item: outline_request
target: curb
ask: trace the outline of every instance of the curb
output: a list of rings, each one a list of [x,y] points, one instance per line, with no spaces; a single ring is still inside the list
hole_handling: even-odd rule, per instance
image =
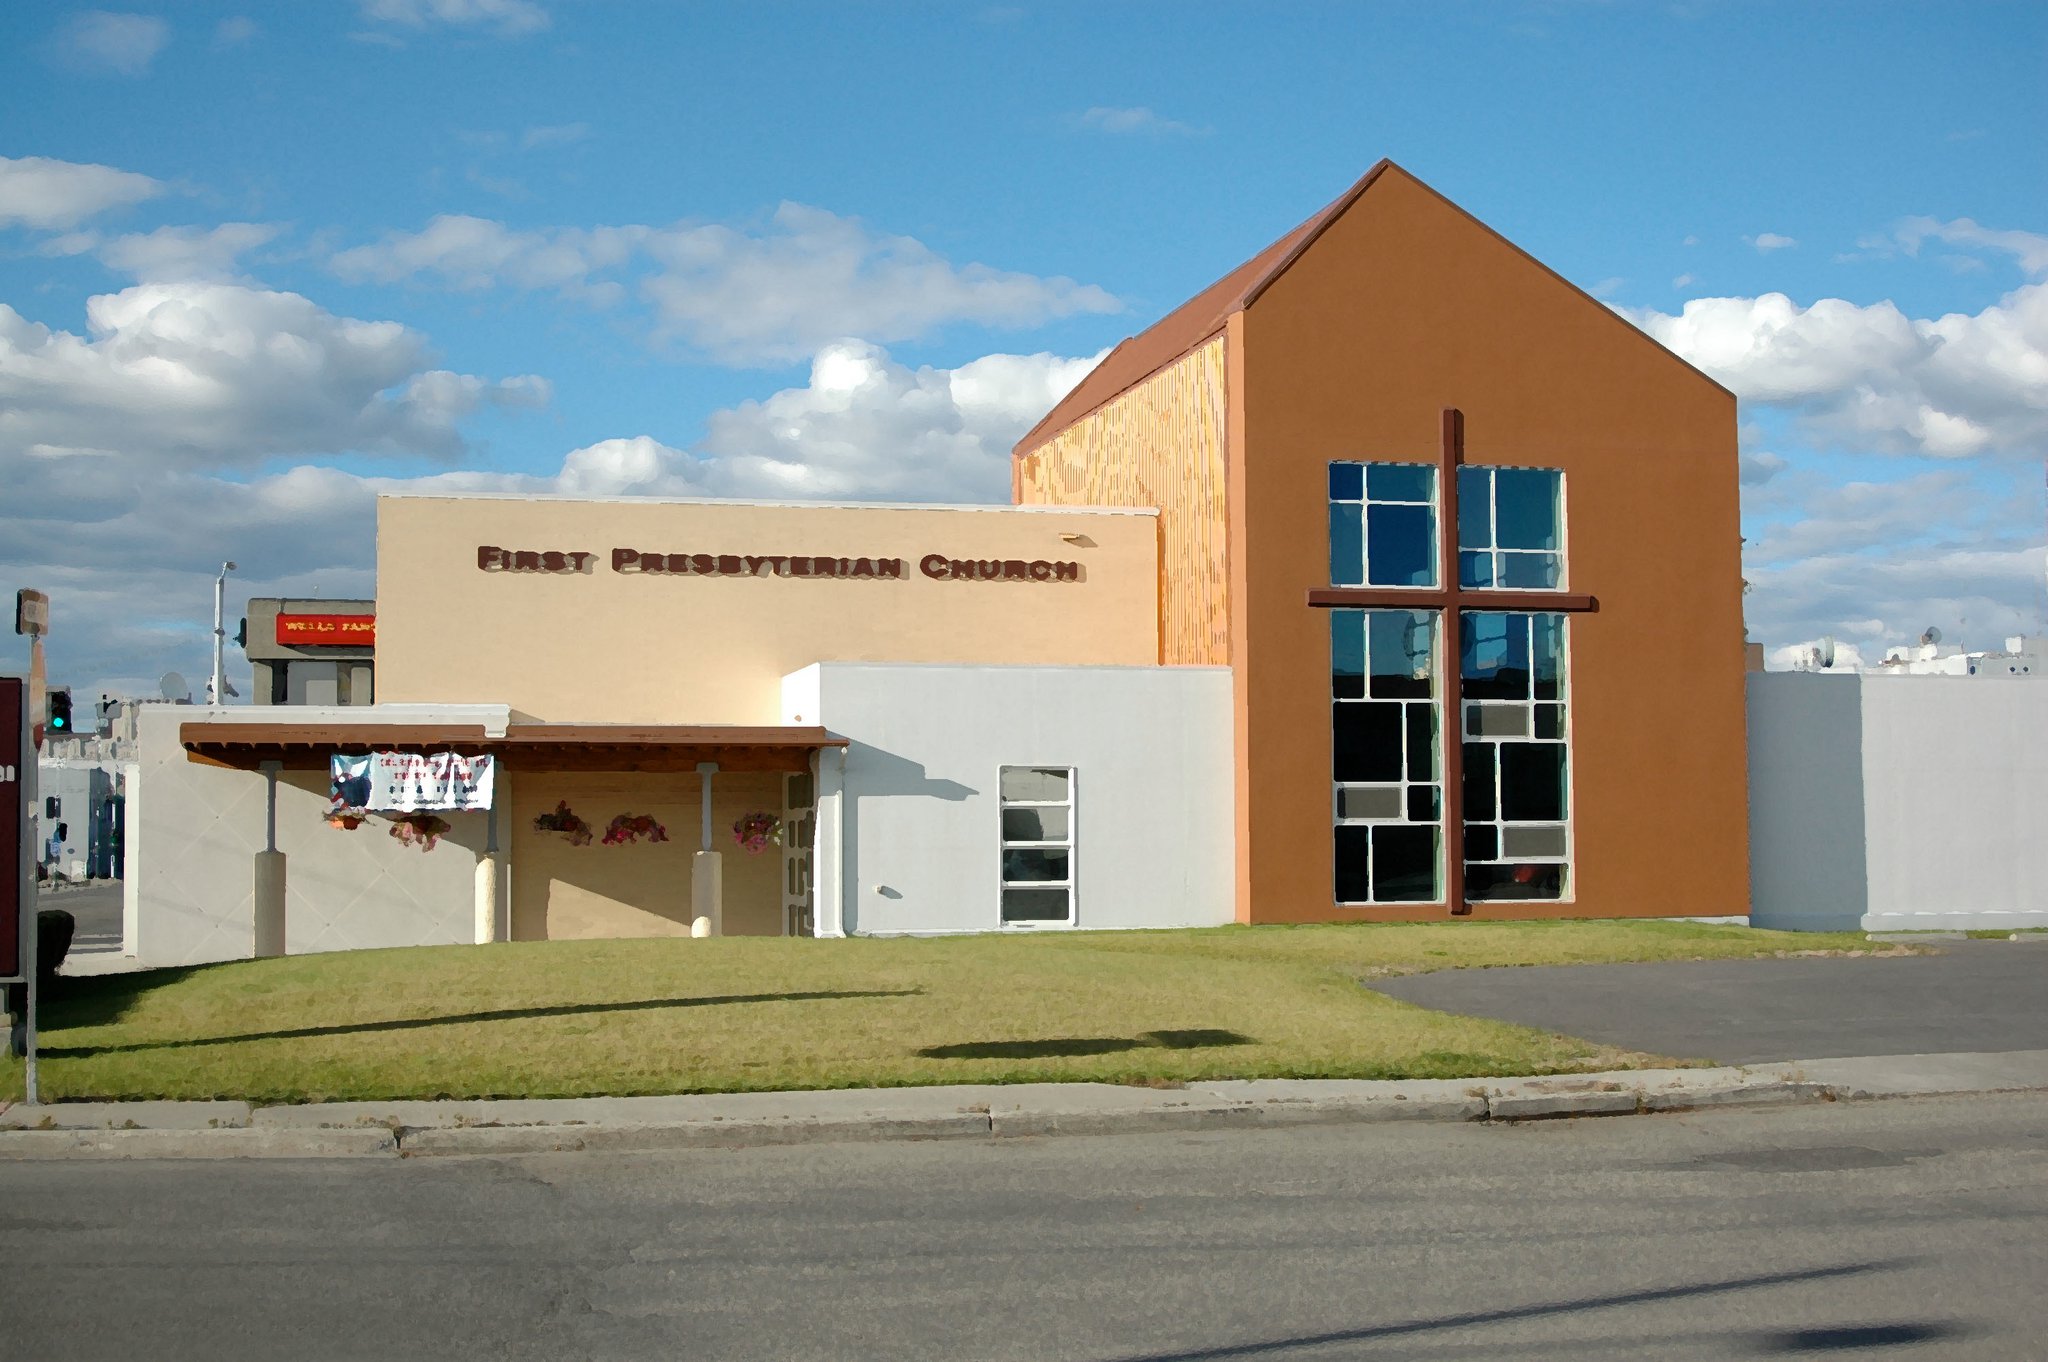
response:
[[[1319,1125],[1427,1121],[1511,1123],[1831,1101],[2048,1090],[2048,1051],[2003,1055],[1898,1056],[1717,1069],[1643,1070],[1536,1078],[1460,1080],[1246,1080],[1193,1083],[1182,1089],[1130,1088],[1093,1083],[1009,1085],[554,1100],[353,1102],[258,1108],[239,1102],[109,1102],[0,1107],[0,1160],[500,1156],[586,1151],[625,1152],[929,1140],[960,1140],[1265,1129]]]

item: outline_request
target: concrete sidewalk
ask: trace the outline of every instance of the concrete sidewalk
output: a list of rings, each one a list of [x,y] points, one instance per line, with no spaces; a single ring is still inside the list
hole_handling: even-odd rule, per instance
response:
[[[581,1150],[645,1150],[887,1140],[1004,1138],[1408,1120],[1502,1121],[1675,1111],[1704,1107],[2006,1091],[2048,1091],[2048,1050],[1976,1054],[1910,1055],[1778,1063],[1740,1068],[1638,1070],[1546,1077],[1390,1081],[1268,1080],[1202,1082],[1168,1090],[1087,1083],[970,1086],[551,1100],[353,1102],[261,1107],[239,1102],[64,1103],[0,1108],[0,1158],[186,1158],[501,1155]]]

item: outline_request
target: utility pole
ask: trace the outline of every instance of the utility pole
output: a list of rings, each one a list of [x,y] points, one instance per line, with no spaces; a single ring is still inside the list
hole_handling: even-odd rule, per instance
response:
[[[224,597],[226,576],[238,566],[232,561],[225,561],[217,578],[214,602],[213,634],[214,638],[211,686],[209,700],[214,706],[225,703],[224,652],[225,637],[224,626]]]

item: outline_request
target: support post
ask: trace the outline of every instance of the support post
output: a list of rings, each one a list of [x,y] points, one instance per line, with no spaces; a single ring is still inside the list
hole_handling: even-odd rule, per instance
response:
[[[719,768],[716,762],[701,762],[697,767],[700,778],[701,848],[693,857],[691,883],[692,937],[713,937],[722,935],[722,862],[719,853],[713,850],[713,777]]]
[[[491,944],[497,937],[498,872],[499,848],[496,797],[485,811],[486,823],[485,845],[476,863],[474,914],[474,940],[476,944]]]
[[[284,956],[287,952],[286,935],[287,857],[276,846],[277,791],[281,762],[265,761],[261,766],[266,782],[266,848],[254,856],[253,879],[253,932],[252,955],[256,958]]]

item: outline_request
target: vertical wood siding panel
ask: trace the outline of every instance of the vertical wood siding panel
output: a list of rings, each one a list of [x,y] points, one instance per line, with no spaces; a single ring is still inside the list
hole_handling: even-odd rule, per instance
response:
[[[1225,382],[1223,338],[1219,335],[1013,462],[1013,497],[1018,504],[1145,506],[1160,510],[1160,662],[1169,665],[1227,665],[1230,660],[1225,458]]]

